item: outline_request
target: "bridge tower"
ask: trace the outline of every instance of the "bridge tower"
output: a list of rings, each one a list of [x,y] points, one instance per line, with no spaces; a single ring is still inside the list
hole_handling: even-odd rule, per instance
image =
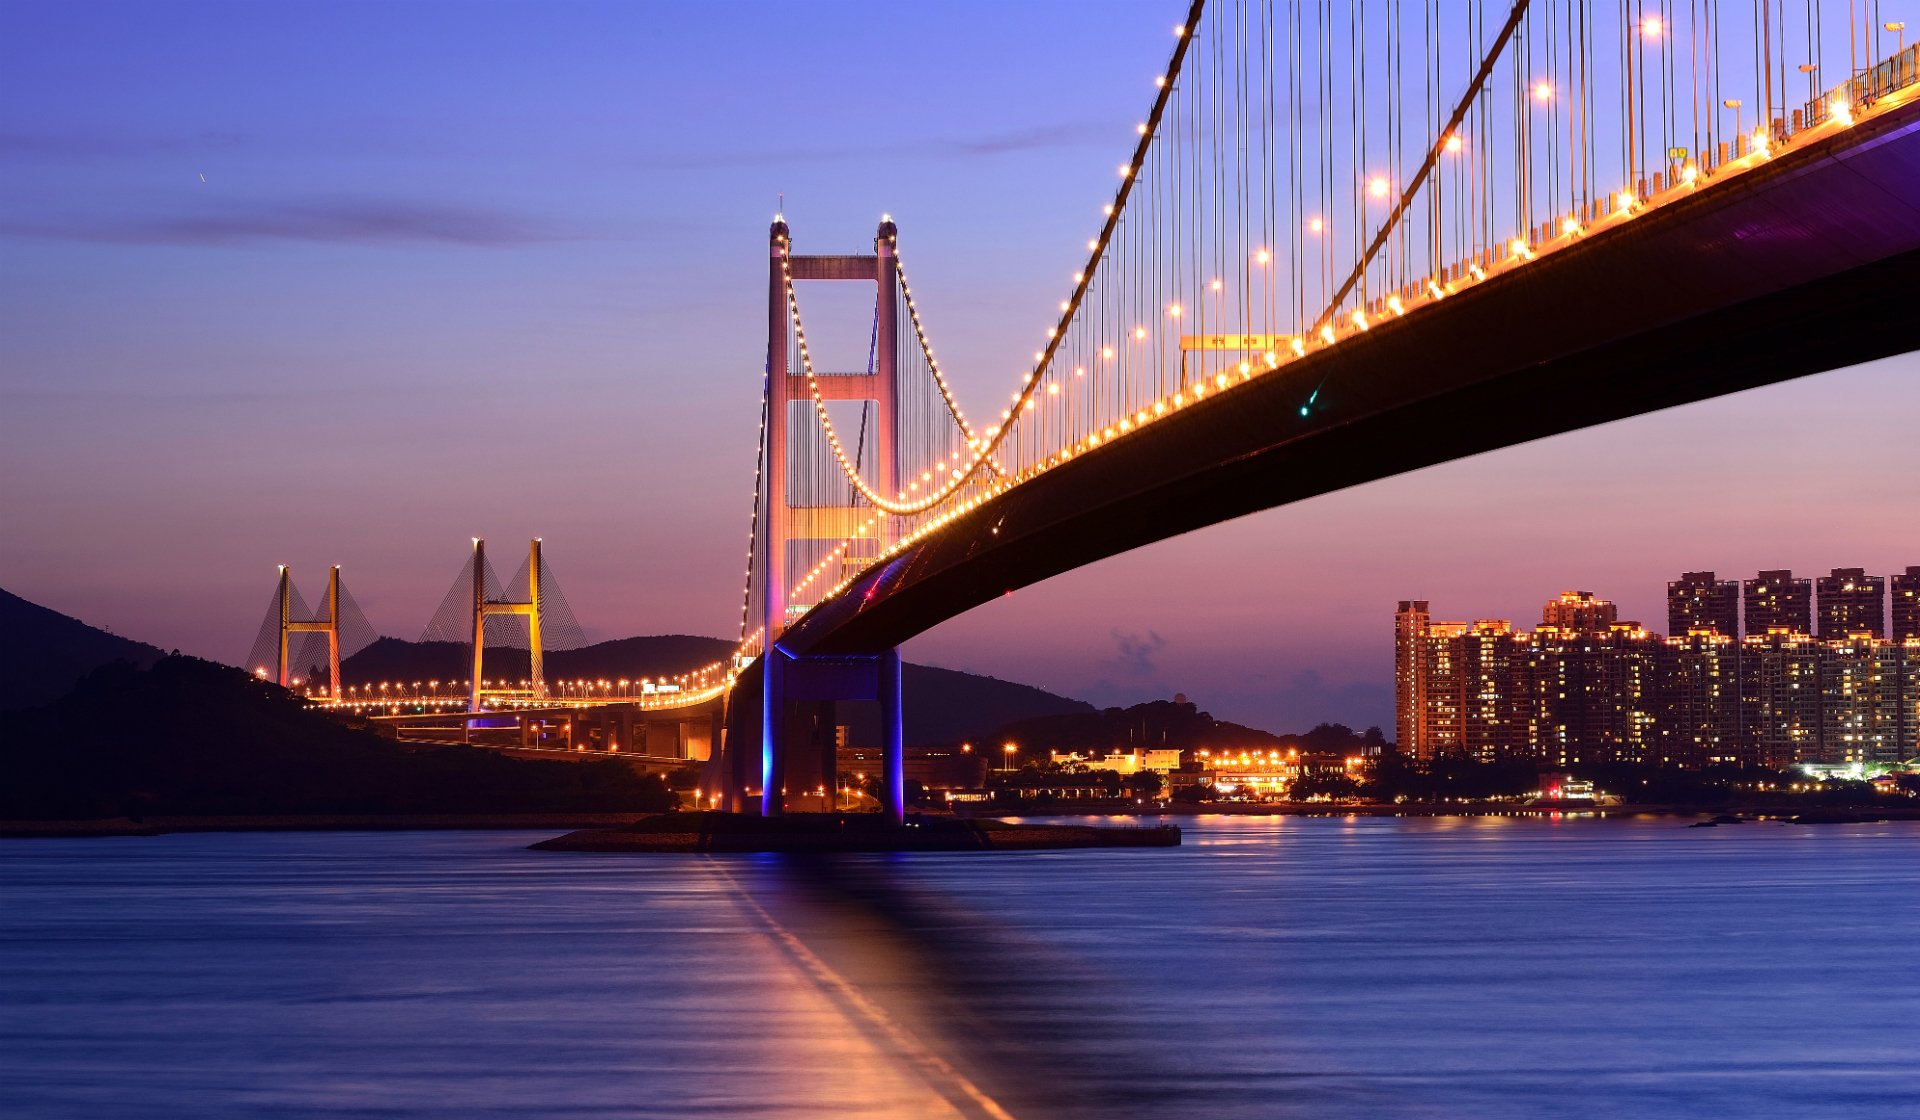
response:
[[[542,541],[536,537],[529,542],[528,595],[527,600],[493,599],[488,595],[484,538],[473,538],[472,584],[470,712],[480,712],[484,672],[485,622],[488,617],[524,615],[528,621],[531,686],[536,697],[544,697],[546,693],[543,670],[541,549]]]
[[[797,540],[842,539],[872,511],[865,507],[797,507],[790,504],[788,477],[792,403],[811,405],[813,392],[806,376],[793,373],[790,366],[788,280],[870,283],[875,287],[874,363],[870,374],[816,378],[822,400],[874,402],[876,416],[874,486],[887,495],[898,492],[900,481],[896,439],[899,407],[896,227],[890,219],[880,222],[871,255],[806,256],[791,254],[789,226],[777,218],[770,228],[766,474],[767,524],[758,561],[761,570],[759,612],[764,630],[761,684],[761,814],[784,813],[789,756],[788,703],[863,699],[881,703],[884,742],[882,810],[896,823],[903,819],[903,732],[898,649],[862,656],[798,658],[784,651],[778,640],[789,620],[788,544]],[[739,788],[746,778],[744,752],[734,755],[735,808],[746,809]]]
[[[322,633],[327,637],[330,673],[329,692],[336,701],[341,695],[340,670],[341,652],[340,627],[341,609],[340,568],[337,564],[329,568],[325,617],[317,620],[298,620],[293,618],[293,586],[290,568],[280,564],[277,594],[278,614],[278,631],[276,681],[283,689],[291,686],[291,674],[289,660],[290,635],[298,633]]]

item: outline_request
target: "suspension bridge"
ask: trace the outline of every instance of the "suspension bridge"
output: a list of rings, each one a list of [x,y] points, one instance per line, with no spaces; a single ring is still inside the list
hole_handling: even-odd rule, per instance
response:
[[[783,215],[770,226],[766,365],[738,641],[729,657],[643,691],[543,680],[540,645],[579,635],[535,544],[509,588],[491,577],[480,541],[433,627],[472,646],[472,673],[410,711],[333,685],[355,611],[333,572],[324,610],[295,602],[285,575],[261,639],[284,685],[305,641],[334,665],[321,701],[460,730],[510,715],[521,748],[542,749],[548,724],[597,708],[606,741],[652,719],[672,727],[681,757],[706,759],[706,796],[735,812],[783,813],[789,789],[835,788],[832,704],[877,701],[886,735],[883,810],[903,813],[899,643],[992,598],[1119,552],[1249,513],[1478,452],[1908,351],[1920,346],[1913,294],[1920,275],[1920,53],[1872,2],[1493,0],[1195,0],[1172,28],[1167,65],[1142,83],[1145,107],[1108,197],[1089,207],[1090,235],[1055,308],[1036,318],[1032,362],[1008,372],[1006,402],[973,421],[961,407],[907,278],[897,224],[884,218],[865,253],[804,254]],[[816,367],[802,304],[825,283],[873,286],[867,367],[849,372]],[[482,653],[512,625],[532,652],[530,678],[489,683]],[[1242,578],[1227,562],[1195,579]]]

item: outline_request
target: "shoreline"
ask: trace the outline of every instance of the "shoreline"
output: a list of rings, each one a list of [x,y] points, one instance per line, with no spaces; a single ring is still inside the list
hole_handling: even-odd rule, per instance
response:
[[[1626,805],[1565,809],[1488,806],[1282,804],[1154,806],[1006,806],[1000,812],[928,813],[927,817],[965,821],[1044,817],[1181,818],[1211,816],[1330,817],[1559,817],[1598,818],[1648,816],[1709,819],[1727,816],[1749,821],[1780,821],[1803,824],[1920,821],[1920,805],[1877,807],[1803,807],[1757,804],[1705,807],[1666,804]],[[168,816],[51,820],[0,820],[0,839],[150,836],[198,832],[395,831],[456,831],[573,830],[623,828],[662,814],[641,812],[553,812],[545,813],[431,813]]]
[[[965,819],[942,815],[911,815],[899,826],[877,814],[799,813],[768,818],[713,812],[691,812],[663,815],[625,827],[584,829],[529,845],[531,850],[610,854],[769,853],[801,855],[916,852],[1003,852],[1103,848],[1166,848],[1180,845],[1181,828],[1170,824],[1141,825],[1016,823],[986,818]]]
[[[1894,806],[1800,806],[1764,803],[1748,803],[1708,806],[1662,803],[1553,808],[1516,805],[1484,805],[1277,803],[1270,804],[1180,805],[1149,807],[1125,805],[1075,807],[1013,806],[992,814],[955,814],[1000,818],[1098,816],[1137,817],[1182,817],[1219,816],[1435,818],[1442,817],[1575,817],[1580,818],[1649,817],[1697,818],[1738,817],[1745,821],[1780,821],[1792,823],[1858,823],[1920,820],[1920,803],[1906,801]]]
[[[444,813],[245,815],[84,819],[80,820],[0,820],[0,839],[148,836],[195,832],[364,831],[549,830],[626,826],[658,814],[639,812],[580,812],[572,813]]]

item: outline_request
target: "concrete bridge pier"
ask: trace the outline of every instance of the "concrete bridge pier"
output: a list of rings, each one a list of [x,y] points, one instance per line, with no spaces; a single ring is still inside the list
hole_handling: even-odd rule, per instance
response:
[[[832,732],[832,704],[843,701],[879,702],[883,732],[882,811],[895,824],[904,822],[904,738],[900,659],[897,649],[870,655],[794,657],[776,645],[761,662],[758,723],[760,795],[759,810],[764,817],[784,814],[788,794],[820,783],[831,795],[837,783],[835,743]],[[732,743],[747,741],[737,720],[729,730],[729,751],[735,792],[741,789],[746,751],[732,751]],[[816,714],[801,711],[807,706],[816,706]],[[737,798],[730,792],[729,805]]]

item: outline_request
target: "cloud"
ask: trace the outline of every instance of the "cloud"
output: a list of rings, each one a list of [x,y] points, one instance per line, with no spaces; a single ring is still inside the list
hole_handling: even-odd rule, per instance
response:
[[[0,236],[130,245],[236,247],[276,242],[367,245],[459,245],[477,247],[509,247],[568,239],[525,218],[503,212],[441,203],[423,203],[389,199],[338,197],[289,202],[224,205],[217,208],[131,218],[102,218],[41,222],[0,220]]]
[[[1167,645],[1167,640],[1152,630],[1144,637],[1131,633],[1124,634],[1116,630],[1111,633],[1117,647],[1115,656],[1106,660],[1105,664],[1111,665],[1128,675],[1136,677],[1150,677],[1156,674],[1157,668],[1154,659],[1158,652]]]
[[[62,133],[0,132],[0,160],[13,161],[168,156],[192,154],[200,156],[237,151],[258,146],[256,139],[240,133],[210,130],[172,135],[94,130]]]
[[[696,154],[683,157],[648,161],[648,166],[662,170],[696,170],[769,164],[781,165],[856,160],[917,158],[938,159],[981,159],[1028,151],[1064,148],[1087,145],[1110,146],[1111,126],[1062,122],[962,137],[939,137],[859,145],[793,147],[785,149]]]
[[[1086,123],[1073,124],[1055,123],[972,138],[933,141],[928,146],[933,153],[967,156],[992,156],[1023,151],[1059,148],[1091,143],[1105,145],[1110,138],[1110,129]]]

